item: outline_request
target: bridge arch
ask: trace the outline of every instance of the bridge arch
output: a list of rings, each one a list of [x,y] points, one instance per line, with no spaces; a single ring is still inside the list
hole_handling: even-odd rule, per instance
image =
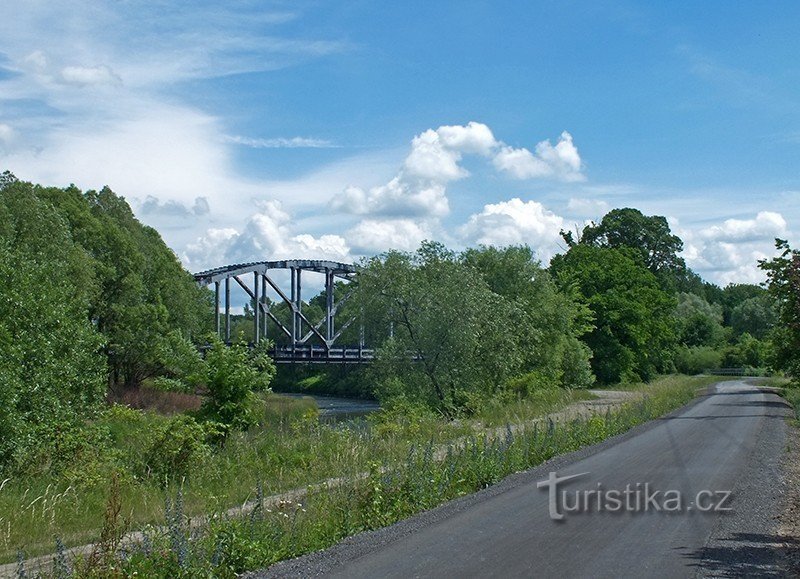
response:
[[[342,306],[354,293],[352,288],[336,301],[333,288],[337,279],[355,283],[357,269],[355,265],[325,260],[283,260],[279,261],[262,261],[228,265],[193,274],[197,283],[203,286],[213,285],[215,296],[215,332],[228,344],[231,338],[231,280],[239,285],[254,302],[254,344],[267,338],[267,320],[271,319],[278,330],[287,336],[289,346],[274,346],[272,354],[278,363],[299,361],[318,362],[362,362],[372,359],[373,350],[364,347],[363,326],[359,334],[359,344],[354,347],[344,347],[336,343],[342,334],[357,318],[350,318],[339,326],[336,315]],[[325,312],[322,320],[314,322],[303,313],[302,300],[303,272],[323,274],[325,278]],[[267,293],[271,289],[288,307],[291,314],[291,321],[288,326],[278,319],[270,309]],[[272,272],[281,270],[289,272],[290,287],[287,292],[276,280]],[[316,338],[321,345],[312,344],[311,338]],[[221,320],[221,310],[224,299],[224,313]]]

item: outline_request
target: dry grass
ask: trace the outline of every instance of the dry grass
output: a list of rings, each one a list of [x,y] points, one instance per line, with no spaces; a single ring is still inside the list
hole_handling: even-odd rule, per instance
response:
[[[125,405],[135,409],[155,412],[162,415],[172,415],[189,411],[195,411],[199,409],[202,402],[202,397],[194,394],[165,391],[143,385],[137,388],[109,394],[109,402]]]

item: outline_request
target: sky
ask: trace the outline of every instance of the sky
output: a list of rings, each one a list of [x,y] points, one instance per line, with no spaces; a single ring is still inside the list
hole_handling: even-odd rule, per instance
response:
[[[529,244],[543,263],[565,249],[559,230],[579,230],[615,207],[635,207],[650,215],[664,215],[684,242],[684,259],[702,277],[717,284],[762,282],[757,260],[774,255],[774,238],[800,242],[800,6],[795,2],[546,2],[470,1],[448,2],[282,1],[172,2],[165,0],[29,0],[23,3],[0,0],[0,170],[8,169],[21,179],[49,185],[98,189],[107,185],[128,200],[140,220],[156,228],[190,271],[254,260],[309,258],[349,262],[390,249],[414,250],[423,239],[439,240],[456,249],[481,244]]]

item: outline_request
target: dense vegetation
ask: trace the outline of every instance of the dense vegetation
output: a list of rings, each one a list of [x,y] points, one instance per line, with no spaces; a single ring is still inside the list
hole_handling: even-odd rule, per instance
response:
[[[745,284],[721,287],[705,282],[681,260],[682,243],[662,216],[647,216],[634,209],[616,209],[581,232],[562,234],[569,248],[544,268],[529,246],[471,248],[459,253],[427,241],[415,252],[390,251],[361,262],[357,287],[342,283],[335,288],[337,299],[354,290],[339,315],[363,320],[345,330],[341,341],[355,343],[363,336],[377,351],[373,364],[355,371],[295,369],[278,372],[277,385],[380,398],[384,411],[370,423],[366,440],[316,426],[316,414],[305,402],[276,412],[286,403],[268,393],[277,375],[265,342],[250,348],[253,303],[234,322],[235,345],[227,346],[211,334],[212,308],[210,292],[198,287],[156,231],[138,222],[126,201],[108,189],[82,192],[73,186],[62,189],[23,183],[6,172],[0,179],[0,477],[0,522],[18,521],[18,533],[7,532],[3,549],[68,533],[77,538],[96,528],[106,506],[106,490],[130,506],[132,525],[157,520],[165,494],[186,493],[193,514],[225,509],[246,499],[268,473],[276,490],[366,471],[374,460],[398,462],[415,443],[445,444],[473,432],[471,423],[524,422],[580,398],[592,384],[649,381],[663,373],[695,374],[718,367],[770,368],[798,376],[800,361],[800,254],[779,239],[780,257],[761,263],[768,276],[767,288]],[[360,522],[342,521],[302,549],[328,544],[343,533],[388,522],[412,508],[403,501],[393,514],[370,513],[358,502]],[[515,450],[492,469],[491,479],[536,461]],[[584,444],[621,430],[621,425],[607,422],[573,434]],[[474,473],[462,483],[444,482],[447,497],[486,483]],[[317,295],[302,304],[310,318],[322,318],[325,296]],[[270,310],[288,324],[289,308],[278,302]],[[39,519],[35,501],[23,509],[29,492],[44,498]],[[484,468],[456,456],[453,468]],[[280,555],[271,551],[252,556],[262,563]],[[364,453],[344,462],[341,448]],[[431,463],[425,467],[436,480],[441,468]],[[524,444],[542,444],[535,435]],[[237,561],[225,568],[245,568]]]

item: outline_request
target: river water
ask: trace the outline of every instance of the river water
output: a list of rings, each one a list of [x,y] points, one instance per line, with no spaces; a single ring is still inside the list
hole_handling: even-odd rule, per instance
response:
[[[320,412],[320,421],[330,423],[343,422],[363,417],[380,409],[379,405],[376,401],[370,400],[324,396],[312,394],[288,393],[278,393],[281,395],[296,398],[302,398],[307,397],[313,399],[319,408]]]

